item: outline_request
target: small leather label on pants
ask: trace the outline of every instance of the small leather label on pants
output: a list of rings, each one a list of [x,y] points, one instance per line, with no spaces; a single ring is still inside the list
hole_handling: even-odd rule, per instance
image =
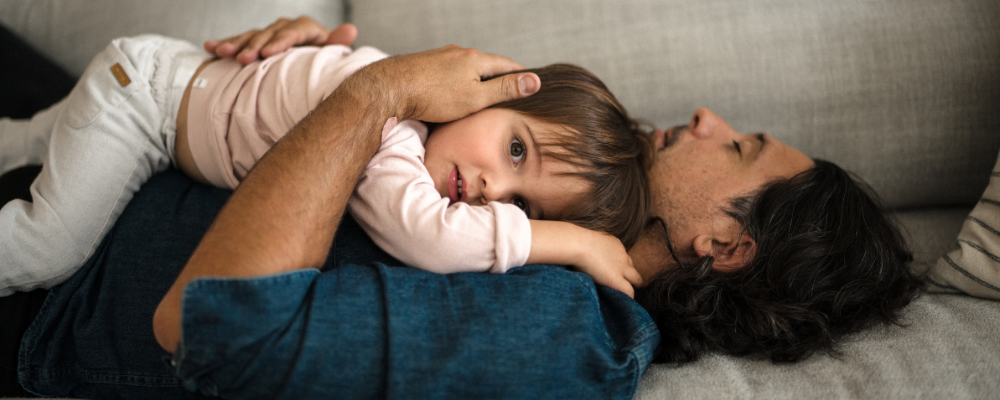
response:
[[[130,84],[131,80],[126,73],[119,63],[117,63],[110,67],[111,71],[121,86],[125,87]]]

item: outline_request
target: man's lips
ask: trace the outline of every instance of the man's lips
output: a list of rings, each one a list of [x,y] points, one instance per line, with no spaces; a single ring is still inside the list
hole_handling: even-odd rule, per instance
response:
[[[669,147],[675,143],[680,137],[682,131],[687,128],[687,125],[679,125],[668,128],[665,132],[664,144],[663,148]]]

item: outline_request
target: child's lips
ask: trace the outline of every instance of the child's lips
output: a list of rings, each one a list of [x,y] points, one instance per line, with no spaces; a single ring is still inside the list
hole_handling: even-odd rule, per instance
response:
[[[448,196],[450,201],[449,205],[463,200],[466,196],[466,192],[465,183],[462,178],[461,174],[456,166],[450,174],[448,180]]]

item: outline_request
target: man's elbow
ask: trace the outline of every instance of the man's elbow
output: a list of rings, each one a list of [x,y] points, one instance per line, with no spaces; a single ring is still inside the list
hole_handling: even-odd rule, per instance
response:
[[[179,307],[179,302],[171,302],[169,293],[161,302],[154,313],[152,326],[155,338],[161,347],[169,353],[173,354],[180,339],[180,325],[181,317]]]

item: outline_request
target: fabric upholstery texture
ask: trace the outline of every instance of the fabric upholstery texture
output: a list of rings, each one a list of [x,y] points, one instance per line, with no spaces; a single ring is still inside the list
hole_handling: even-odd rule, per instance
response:
[[[95,55],[114,38],[149,33],[155,33],[188,41],[200,47],[204,40],[225,38],[250,29],[265,27],[280,17],[292,18],[306,13],[328,26],[337,26],[343,19],[343,5],[340,1],[312,0],[230,1],[226,0],[175,0],[169,1],[147,0],[89,0],[85,1],[67,0],[4,0],[0,5],[0,22],[18,34],[30,44],[40,49],[61,67],[74,76],[79,77]]]
[[[1000,391],[1000,355],[995,344],[999,330],[1000,308],[995,301],[955,295],[924,295],[905,309],[904,326],[870,330],[854,336],[843,343],[840,356],[818,355],[796,364],[778,365],[767,361],[710,355],[690,365],[677,368],[655,365],[645,374],[635,399],[807,399],[980,399],[995,398]]]

